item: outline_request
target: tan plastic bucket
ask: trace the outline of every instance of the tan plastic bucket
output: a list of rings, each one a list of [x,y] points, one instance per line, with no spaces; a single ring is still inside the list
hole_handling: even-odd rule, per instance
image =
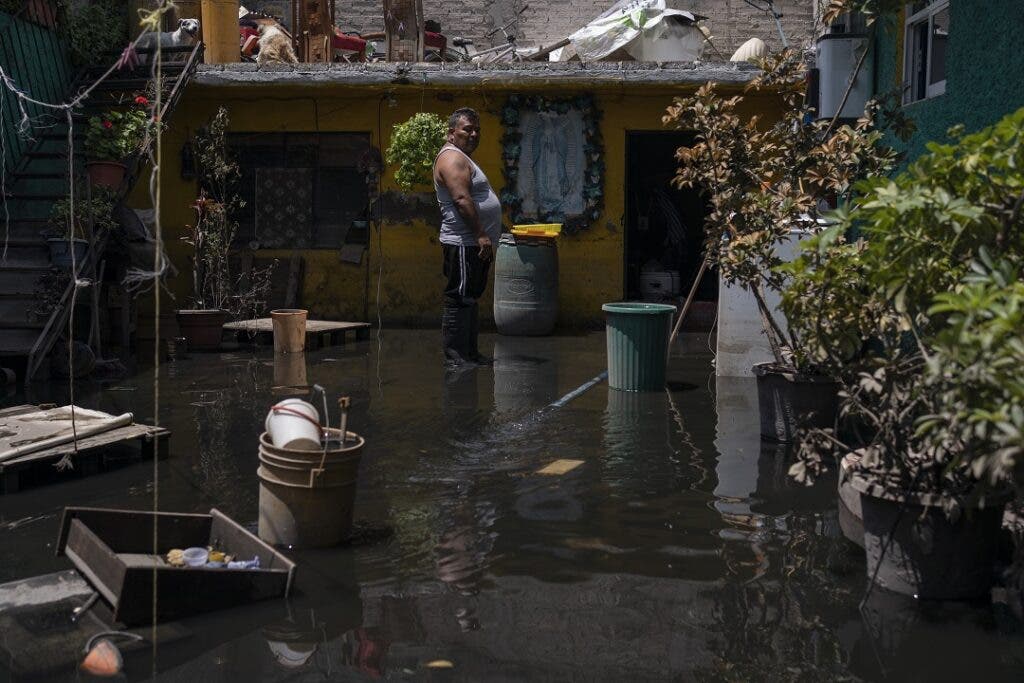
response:
[[[347,537],[351,529],[359,461],[365,440],[349,431],[346,447],[329,449],[326,453],[273,447],[266,432],[260,438],[258,477],[260,481],[258,533],[261,539],[271,544],[296,548],[332,546]],[[337,429],[330,431],[333,436],[341,435]]]
[[[303,352],[305,348],[305,343],[307,311],[302,309],[276,309],[271,312],[275,353],[294,353]]]
[[[210,64],[241,62],[238,25],[239,0],[202,0],[201,11],[202,16],[201,25],[203,40],[205,45],[204,62]]]

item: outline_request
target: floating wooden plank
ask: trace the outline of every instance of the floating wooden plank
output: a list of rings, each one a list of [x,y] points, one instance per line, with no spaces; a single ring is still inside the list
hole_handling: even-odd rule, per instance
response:
[[[562,475],[585,463],[581,460],[563,459],[559,459],[538,470],[536,474],[547,475]]]
[[[324,347],[346,344],[348,334],[353,334],[356,339],[366,339],[369,335],[370,324],[361,322],[306,320],[306,350],[314,350]],[[238,341],[262,345],[273,345],[273,327],[271,318],[260,318],[250,320],[230,322],[224,325],[224,329],[235,332]]]
[[[142,424],[132,424],[78,440],[76,456],[74,444],[69,442],[0,463],[0,493],[14,493],[21,489],[26,481],[35,478],[48,469],[52,472],[52,465],[66,456],[72,456],[73,475],[87,476],[107,469],[116,463],[167,456],[166,442],[170,435],[170,430]],[[0,410],[0,418],[35,412],[41,408],[30,405],[22,405]]]

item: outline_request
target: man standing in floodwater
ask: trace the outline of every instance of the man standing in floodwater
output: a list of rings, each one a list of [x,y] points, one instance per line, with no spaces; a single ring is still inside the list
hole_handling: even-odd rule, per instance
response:
[[[494,361],[478,352],[478,300],[486,288],[488,272],[501,231],[502,213],[499,200],[482,170],[471,158],[480,141],[480,124],[477,112],[469,108],[459,108],[449,117],[447,142],[436,155],[433,171],[434,184],[441,215],[440,240],[443,252],[443,271],[446,281],[442,318],[442,341],[445,358],[453,364],[489,364]]]

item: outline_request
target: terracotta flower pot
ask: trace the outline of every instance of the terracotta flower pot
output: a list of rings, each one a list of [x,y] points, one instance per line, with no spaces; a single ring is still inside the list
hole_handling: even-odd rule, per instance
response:
[[[121,185],[128,168],[121,163],[109,161],[93,161],[86,164],[90,182],[93,187],[105,187],[117,190]]]
[[[218,351],[220,348],[224,325],[229,317],[227,311],[216,309],[206,310],[180,310],[175,313],[182,336],[186,338],[189,351]]]

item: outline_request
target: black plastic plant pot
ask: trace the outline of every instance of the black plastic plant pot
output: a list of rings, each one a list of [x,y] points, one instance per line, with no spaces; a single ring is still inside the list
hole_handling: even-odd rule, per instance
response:
[[[859,474],[854,474],[849,481],[861,496],[868,580],[874,576],[878,586],[902,594],[928,600],[975,600],[988,598],[994,581],[1000,530],[1006,498],[988,499],[983,506],[968,507],[951,519],[943,510],[940,497],[932,494],[893,494]]]
[[[787,443],[795,441],[798,427],[829,427],[834,425],[838,412],[838,394],[839,386],[831,377],[802,375],[772,363],[763,363],[752,366],[756,378],[760,414],[761,436],[767,440]]]

